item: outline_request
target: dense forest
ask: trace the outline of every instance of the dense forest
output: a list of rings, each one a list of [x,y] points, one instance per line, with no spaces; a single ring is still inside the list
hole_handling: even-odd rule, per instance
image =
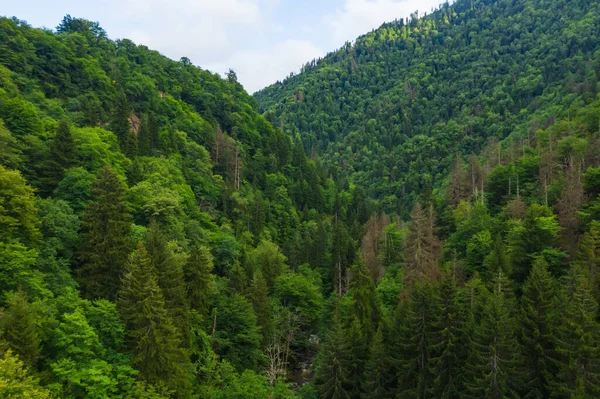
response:
[[[459,0],[428,15],[389,23],[303,68],[301,72],[250,97],[231,70],[224,78],[195,66],[186,57],[176,62],[125,39],[111,40],[98,23],[66,16],[54,30],[37,29],[15,18],[0,18],[0,398],[276,399],[509,398],[600,398],[600,103],[597,84],[600,73],[600,4],[589,0]]]

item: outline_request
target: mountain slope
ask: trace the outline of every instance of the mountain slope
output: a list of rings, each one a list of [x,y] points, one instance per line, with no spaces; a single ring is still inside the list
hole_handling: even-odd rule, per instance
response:
[[[369,195],[380,200],[387,211],[409,211],[416,195],[424,186],[439,186],[443,181],[457,152],[465,156],[483,151],[490,139],[498,142],[514,132],[523,138],[556,117],[566,115],[570,106],[595,99],[597,91],[598,53],[600,46],[596,39],[600,25],[597,1],[506,0],[474,1],[460,0],[452,5],[446,5],[425,18],[389,23],[317,61],[307,64],[301,73],[255,93],[261,111],[280,124],[288,134],[300,137],[308,153],[317,153],[327,165],[338,168],[355,182],[368,189]]]

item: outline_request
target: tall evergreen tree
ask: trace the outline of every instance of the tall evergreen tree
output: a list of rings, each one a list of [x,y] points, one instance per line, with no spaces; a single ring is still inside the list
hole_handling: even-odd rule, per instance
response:
[[[584,393],[588,397],[600,397],[600,325],[597,320],[598,305],[593,297],[589,283],[578,268],[574,267],[567,278],[567,292],[563,314],[560,324],[556,349],[560,367],[557,380],[552,386],[552,398],[571,398]]]
[[[349,351],[346,342],[346,333],[342,324],[340,312],[338,308],[336,308],[328,334],[321,347],[318,356],[314,380],[321,399],[350,399],[350,395],[346,388],[348,377],[347,371],[348,365]]]
[[[133,355],[133,364],[140,372],[140,376],[149,383],[159,386],[164,386],[177,392],[178,397],[187,397],[189,393],[189,361],[183,348],[180,334],[169,316],[163,295],[158,285],[157,278],[150,256],[141,242],[129,258],[123,280],[123,284],[119,300],[119,309],[126,326],[129,340]]]
[[[147,117],[143,117],[141,120],[140,125],[137,136],[138,146],[138,154],[141,156],[147,156],[151,155],[151,140]]]
[[[212,256],[208,248],[204,246],[195,246],[192,250],[184,268],[184,273],[186,288],[186,293],[190,307],[205,316],[208,314],[209,297],[216,291],[215,278],[212,272],[214,266]]]
[[[72,136],[68,123],[65,121],[60,121],[56,134],[50,146],[50,156],[47,168],[49,176],[49,183],[52,189],[58,186],[58,184],[62,179],[66,170],[77,165],[75,141]]]
[[[34,367],[40,355],[40,340],[37,329],[36,322],[36,317],[32,308],[28,301],[26,293],[20,289],[8,296],[7,306],[1,316],[0,321],[3,333],[3,337],[7,342],[9,347],[27,367]]]
[[[124,265],[131,249],[131,240],[130,229],[132,219],[129,212],[126,200],[127,187],[117,174],[107,165],[98,174],[92,188],[92,196],[95,200],[89,204],[83,217],[81,229],[82,241],[77,274],[83,295],[88,298],[105,298],[111,300],[116,300]]]
[[[432,359],[435,378],[431,391],[433,397],[445,399],[459,398],[462,392],[462,373],[468,349],[468,339],[466,327],[466,316],[464,310],[464,302],[460,296],[453,275],[445,274],[439,287],[438,303],[439,315],[435,324],[435,339],[434,350],[437,356]]]
[[[395,369],[392,364],[393,360],[390,354],[390,349],[387,345],[386,334],[387,336],[387,327],[382,320],[374,336],[370,347],[369,358],[365,366],[365,373],[362,386],[362,399],[384,399],[393,397],[392,391],[397,377],[395,374]]]
[[[410,306],[400,329],[399,377],[398,398],[427,398],[435,380],[432,370],[432,362],[435,357],[433,352],[435,340],[435,328],[438,316],[435,292],[430,282],[421,282],[414,286],[410,300]]]
[[[248,296],[251,301],[257,317],[257,323],[261,328],[262,342],[264,346],[271,339],[273,324],[268,293],[268,286],[266,280],[263,276],[261,271],[257,270],[254,274],[252,281],[248,290]]]
[[[498,282],[494,287],[493,293],[487,299],[483,309],[482,318],[473,333],[470,351],[466,366],[465,385],[466,389],[463,397],[470,398],[491,398],[495,399],[514,398],[518,397],[522,376],[521,355],[516,337],[516,326],[514,318],[510,314],[510,305],[505,293],[505,288],[501,282],[503,280],[498,278]]]
[[[163,295],[166,308],[173,323],[179,331],[183,342],[187,346],[189,343],[189,328],[188,304],[186,296],[186,287],[183,272],[183,265],[184,261],[181,256],[178,256],[170,246],[167,237],[162,231],[157,223],[152,221],[146,235],[146,242],[147,250],[152,262],[152,265],[157,274],[158,283]]]
[[[113,133],[117,136],[121,150],[126,155],[132,159],[137,154],[137,148],[136,138],[132,133],[129,119],[130,115],[130,108],[124,91],[121,89],[118,93],[111,119],[110,128]]]
[[[525,364],[526,380],[522,397],[539,399],[550,397],[551,385],[555,378],[555,357],[554,348],[556,344],[556,335],[559,320],[556,310],[556,285],[548,270],[546,261],[541,258],[534,262],[530,275],[523,287],[523,294],[521,298],[522,310],[520,319],[521,323],[521,339]]]
[[[356,256],[355,262],[351,269],[350,291],[353,301],[353,313],[360,324],[362,333],[365,334],[365,338],[368,342],[375,332],[375,329],[379,322],[380,313],[377,302],[375,293],[376,287],[369,271],[360,256]]]
[[[149,141],[150,151],[153,151],[159,148],[160,144],[160,136],[159,138],[160,133],[157,118],[154,112],[150,112],[148,116],[147,122],[148,130]]]

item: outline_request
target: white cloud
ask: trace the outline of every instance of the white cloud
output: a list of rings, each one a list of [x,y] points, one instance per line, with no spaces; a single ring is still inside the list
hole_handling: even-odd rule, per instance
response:
[[[204,66],[216,72],[223,72],[230,67],[235,70],[239,80],[250,94],[277,81],[283,79],[292,72],[297,73],[306,62],[323,55],[323,51],[309,41],[288,39],[262,50],[242,50],[233,54],[224,62]]]
[[[407,17],[413,12],[418,10],[420,14],[431,11],[432,7],[436,7],[444,1],[440,0],[345,0],[343,7],[337,9],[335,13],[324,17],[325,23],[330,26],[332,32],[332,36],[336,46],[340,46],[347,41],[352,41],[359,36],[372,30],[380,26],[385,22],[390,22],[394,20]]]

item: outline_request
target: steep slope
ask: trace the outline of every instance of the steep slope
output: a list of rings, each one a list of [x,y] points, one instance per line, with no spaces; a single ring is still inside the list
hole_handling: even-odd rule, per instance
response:
[[[423,18],[389,23],[317,61],[307,64],[300,74],[277,83],[255,94],[261,111],[270,119],[283,126],[286,133],[302,140],[307,153],[317,153],[328,166],[339,169],[359,185],[368,188],[369,196],[379,199],[386,210],[406,214],[419,191],[425,186],[439,186],[443,181],[456,154],[480,153],[490,140],[499,141],[514,133],[523,137],[557,117],[566,116],[569,105],[587,102],[596,98],[600,45],[596,39],[600,24],[597,2],[585,0],[568,1],[532,0],[459,0]]]

